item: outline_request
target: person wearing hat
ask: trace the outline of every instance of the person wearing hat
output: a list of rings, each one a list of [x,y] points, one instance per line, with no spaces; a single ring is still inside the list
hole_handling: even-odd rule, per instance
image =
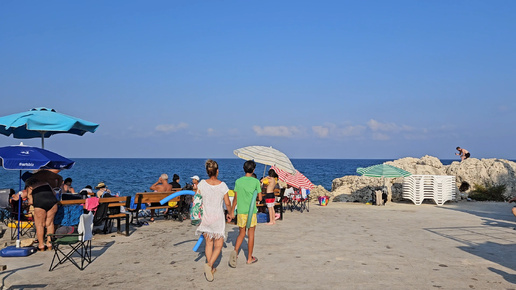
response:
[[[104,194],[109,194],[111,193],[104,182],[101,182],[94,188],[98,190],[96,194],[97,197],[99,198],[103,197]]]
[[[193,189],[192,190],[196,192],[198,187],[198,184],[200,180],[199,176],[195,175],[191,177],[193,186]]]

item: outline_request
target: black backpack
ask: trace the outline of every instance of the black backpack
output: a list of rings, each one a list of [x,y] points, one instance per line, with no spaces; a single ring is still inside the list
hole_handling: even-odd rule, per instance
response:
[[[94,226],[100,226],[106,219],[108,215],[108,203],[100,203],[96,211],[94,216],[93,221]]]

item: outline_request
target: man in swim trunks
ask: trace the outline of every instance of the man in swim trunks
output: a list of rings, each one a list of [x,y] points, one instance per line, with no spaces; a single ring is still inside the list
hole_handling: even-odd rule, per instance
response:
[[[262,181],[263,184],[266,185],[266,191],[265,200],[269,213],[269,223],[266,224],[268,225],[274,225],[275,223],[275,212],[274,208],[276,200],[275,198],[274,191],[275,188],[277,183],[276,181],[277,175],[273,169],[269,169],[268,176],[263,178]]]
[[[159,177],[158,181],[153,184],[153,185],[149,188],[155,192],[166,192],[171,191],[173,187],[172,185],[168,183],[168,176],[165,172]],[[153,222],[155,221],[154,217],[155,213],[155,209],[151,209],[151,214],[150,221]],[[156,206],[161,205],[158,203],[154,203],[156,204],[149,204],[152,206]],[[164,216],[168,216],[168,208]]]
[[[461,157],[461,161],[463,161],[468,158],[470,157],[470,155],[469,151],[460,147],[456,147],[456,150],[460,151],[458,152],[460,153],[455,153],[455,155],[459,155]]]

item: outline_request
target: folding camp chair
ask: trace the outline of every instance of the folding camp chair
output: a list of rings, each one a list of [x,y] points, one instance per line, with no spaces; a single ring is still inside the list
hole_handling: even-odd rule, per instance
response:
[[[284,204],[286,204],[287,209],[290,209],[291,212],[295,210],[299,210],[302,213],[305,209],[308,213],[309,211],[309,190],[301,189],[297,189],[299,190],[295,190],[289,191],[288,196],[285,196],[283,200]],[[287,194],[287,192],[284,193]]]
[[[307,210],[305,211],[309,212],[309,197],[310,191],[307,189],[301,189],[300,192],[300,196],[298,200],[298,203],[300,211],[303,212],[303,210]]]
[[[0,220],[7,226],[10,220],[11,214],[11,206],[9,200],[10,200],[10,196],[16,192],[12,189],[0,189]]]
[[[52,246],[54,250],[54,255],[49,270],[50,271],[54,270],[59,265],[67,261],[69,261],[82,271],[92,261],[91,254],[91,241],[93,236],[92,232],[93,224],[93,214],[91,213],[81,215],[77,234],[54,234],[50,235],[52,240]],[[80,263],[75,260],[74,254],[79,255]],[[70,250],[67,253],[66,250]]]
[[[15,240],[17,236],[18,218],[18,201],[11,201],[11,196],[17,193],[12,189],[0,189],[0,219],[6,226],[10,228],[11,240]],[[23,213],[23,210],[20,216],[20,237],[25,235],[31,238],[35,237],[35,228],[32,216]]]

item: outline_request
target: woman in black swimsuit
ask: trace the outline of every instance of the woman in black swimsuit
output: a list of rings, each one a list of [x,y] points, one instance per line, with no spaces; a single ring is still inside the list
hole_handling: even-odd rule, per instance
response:
[[[45,228],[47,234],[54,234],[54,218],[57,211],[57,202],[58,202],[53,189],[48,183],[37,178],[32,177],[26,181],[29,204],[34,205],[34,221],[36,228],[36,234],[38,241],[38,247],[41,252],[47,249],[51,249],[51,241],[48,235],[46,245],[44,240],[45,232]]]

